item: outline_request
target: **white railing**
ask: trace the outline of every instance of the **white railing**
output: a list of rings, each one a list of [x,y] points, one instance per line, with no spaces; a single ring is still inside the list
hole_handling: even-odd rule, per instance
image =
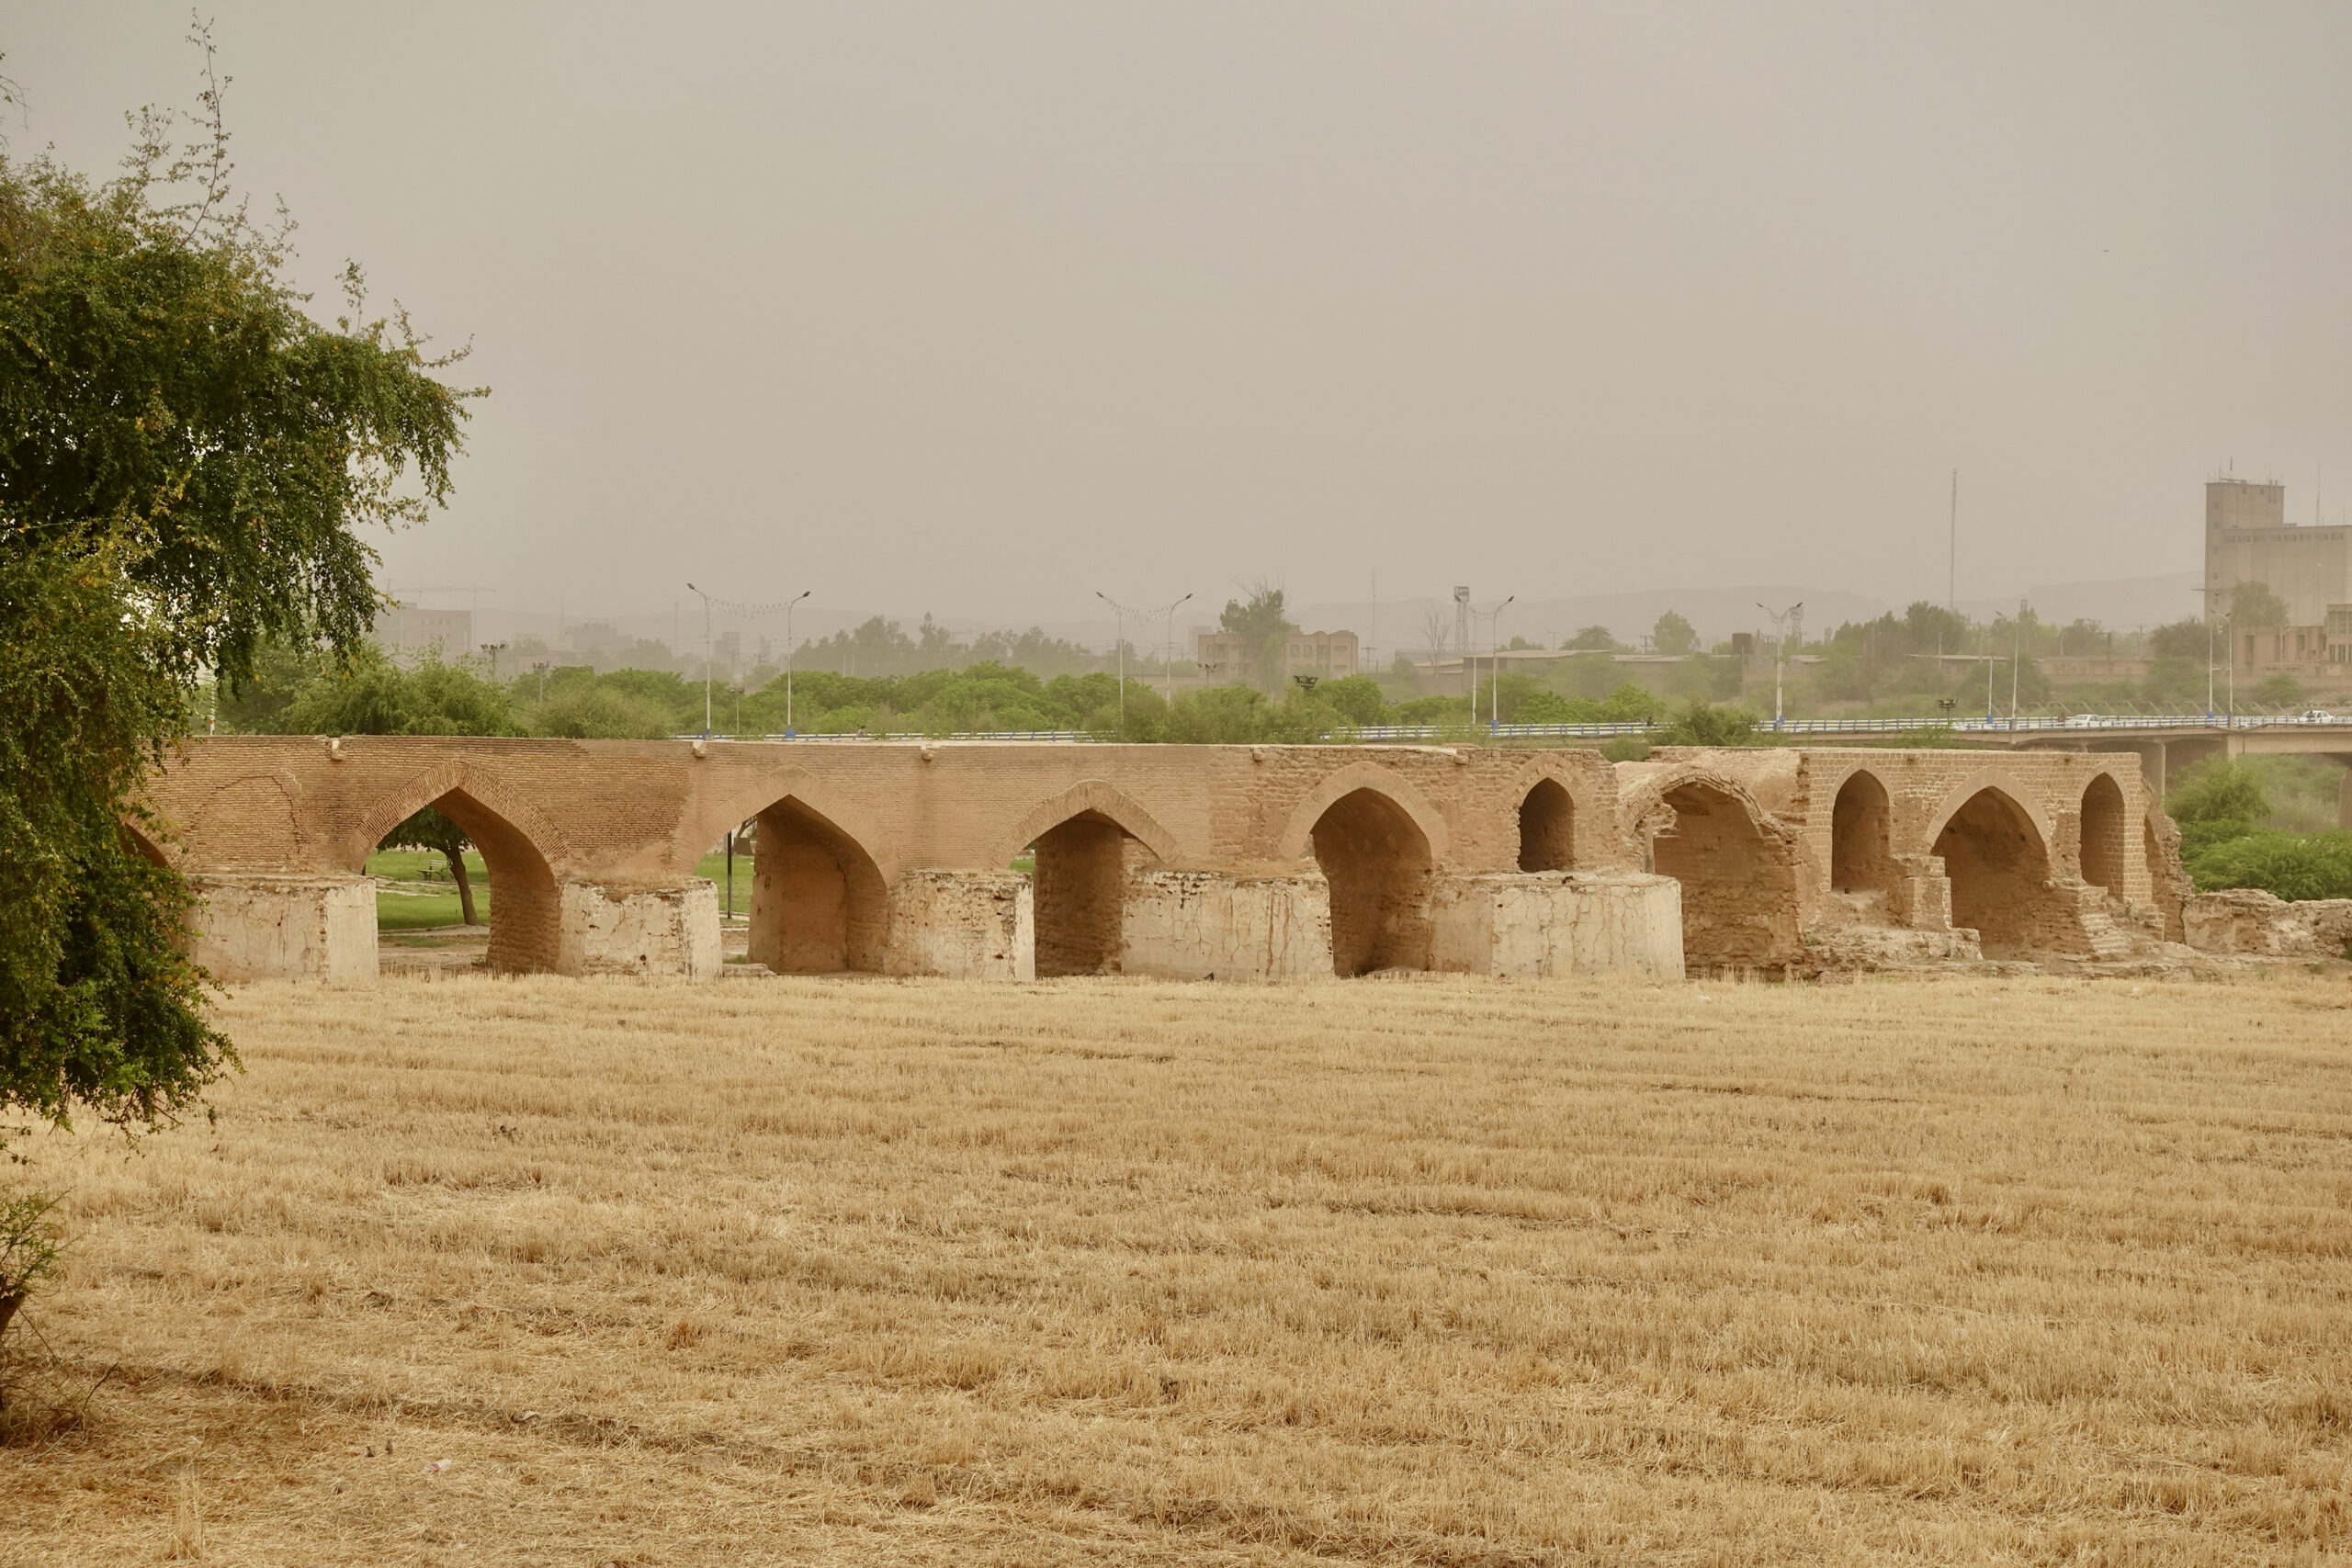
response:
[[[1755,733],[1802,735],[1897,734],[1928,730],[1975,735],[2061,731],[2085,733],[2158,729],[2252,729],[2317,725],[2352,729],[2352,716],[2305,717],[2300,715],[2239,715],[2107,716],[2080,715],[2064,717],[2032,716],[1954,718],[1874,718],[1758,719]],[[1621,721],[1439,725],[1379,725],[1344,728],[1325,733],[1322,739],[1343,741],[1434,740],[1476,734],[1505,739],[1600,739],[1649,734],[1664,727],[1662,719]],[[741,741],[852,743],[861,741],[1020,741],[1047,743],[1091,743],[1112,739],[1080,730],[1010,730],[929,735],[919,732],[714,735],[708,739]],[[704,739],[688,733],[676,739]]]

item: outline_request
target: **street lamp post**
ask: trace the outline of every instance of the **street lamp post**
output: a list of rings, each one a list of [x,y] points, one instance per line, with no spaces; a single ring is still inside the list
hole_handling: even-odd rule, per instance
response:
[[[1194,595],[1189,592],[1164,607],[1137,609],[1125,606],[1098,590],[1095,595],[1114,609],[1118,657],[1119,710],[1121,730],[1124,736],[1125,721],[1124,690],[1125,686],[1124,658],[1125,654],[1124,618],[1133,614],[1142,620],[1155,615],[1166,618],[1168,641],[1163,647],[1163,696],[1168,697],[1172,690],[1167,666],[1168,653],[1172,645],[1172,618],[1176,610]]]
[[[1498,724],[1499,671],[1499,616],[1516,596],[1511,594],[1487,612],[1471,611],[1474,617],[1489,621],[1490,669],[1490,730]],[[1468,648],[1464,650],[1470,672],[1471,720],[1475,724],[1475,661]]]
[[[712,654],[711,629],[711,596],[689,581],[687,587],[702,598],[706,615],[706,658],[705,662],[706,721],[703,736],[707,739],[712,731],[711,710],[711,674]]]
[[[1163,701],[1172,702],[1172,668],[1173,642],[1172,623],[1174,612],[1193,596],[1189,592],[1166,608],[1163,650]]]
[[[1776,627],[1775,656],[1775,698],[1774,728],[1777,733],[1781,728],[1783,716],[1783,660],[1786,650],[1786,633],[1789,618],[1803,610],[1803,601],[1776,613],[1759,602],[1756,606],[1775,621]]]
[[[787,694],[786,738],[795,736],[794,713],[794,671],[797,654],[797,646],[793,640],[792,626],[793,611],[798,603],[810,595],[813,591],[805,591],[800,594],[786,602],[785,608],[787,637]]]
[[[504,642],[481,644],[481,649],[489,658],[491,668],[491,676],[493,682],[498,678],[498,655],[509,645]]]
[[[2021,660],[2021,632],[2027,608],[2026,602],[2021,598],[2018,615],[2013,626],[2012,700],[2009,729],[2014,732],[2017,728],[2018,699],[2018,683]]]

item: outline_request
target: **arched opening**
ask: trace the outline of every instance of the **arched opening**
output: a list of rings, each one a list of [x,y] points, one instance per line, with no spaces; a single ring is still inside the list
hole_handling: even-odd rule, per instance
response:
[[[1680,882],[1686,968],[1700,974],[1718,967],[1763,968],[1784,966],[1796,956],[1797,897],[1794,862],[1787,842],[1769,835],[1740,798],[1711,784],[1693,781],[1667,791],[1661,798],[1674,818],[1651,840],[1651,859],[1655,871]]]
[[[1836,892],[1883,891],[1893,885],[1893,866],[1890,849],[1890,805],[1888,794],[1879,780],[1867,771],[1857,771],[1843,783],[1834,801],[1831,837],[1831,887]]]
[[[2125,805],[2121,791],[2111,775],[2104,773],[2094,777],[2084,793],[2080,814],[2082,874],[2085,881],[2107,890],[2112,897],[2123,896],[2128,840]]]
[[[1080,812],[1037,836],[1034,845],[1035,972],[1038,978],[1116,973],[1123,944],[1126,874],[1129,865],[1152,858],[1148,851],[1109,817],[1091,809]]]
[[[865,850],[836,824],[789,796],[759,812],[752,825],[752,884],[746,957],[777,974],[816,974],[879,970],[887,932],[887,888],[878,868]]]
[[[1433,861],[1428,839],[1408,813],[1388,796],[1371,789],[1358,789],[1336,800],[1317,821],[1312,830],[1313,852],[1329,884],[1334,972],[1349,977],[1385,968],[1427,969],[1432,947],[1427,893]]]
[[[1523,799],[1519,809],[1520,840],[1518,865],[1522,872],[1567,871],[1573,866],[1574,805],[1569,793],[1556,779],[1547,778],[1538,781]]]
[[[482,905],[490,931],[485,964],[491,970],[512,973],[555,970],[561,941],[560,896],[553,872],[540,850],[506,818],[459,787],[423,804],[438,810],[480,853],[483,866]]]
[[[2079,944],[2068,942],[2048,885],[2050,871],[2046,845],[2029,815],[2013,798],[1996,787],[1979,790],[1952,815],[1935,840],[1934,852],[1942,859],[1951,886],[1953,925],[1976,930],[1984,953],[1990,958]]]

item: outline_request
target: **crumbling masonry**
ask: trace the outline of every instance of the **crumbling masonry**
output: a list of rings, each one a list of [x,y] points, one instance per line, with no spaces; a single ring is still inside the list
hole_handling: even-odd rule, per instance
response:
[[[1496,975],[1765,973],[2044,954],[2115,959],[2182,939],[2184,884],[2174,841],[2129,755],[1838,750],[1668,750],[1617,766],[1593,753],[1424,747],[1189,747],[989,743],[616,742],[470,739],[271,737],[196,740],[154,783],[154,803],[174,831],[158,852],[188,873],[204,897],[196,953],[217,976],[365,980],[378,972],[368,852],[384,832],[422,806],[435,805],[480,846],[494,887],[488,964],[502,971],[715,974],[722,964],[717,897],[694,867],[727,829],[753,824],[749,958],[770,970],[1015,978],[1091,974],[1267,980],[1407,968]]]

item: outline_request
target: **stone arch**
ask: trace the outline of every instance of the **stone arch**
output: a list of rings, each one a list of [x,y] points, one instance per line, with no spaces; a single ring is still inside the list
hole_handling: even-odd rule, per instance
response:
[[[1174,858],[1174,838],[1143,807],[1106,781],[1082,781],[1029,809],[1004,840],[1000,863],[1034,843],[1035,853],[1033,871],[1035,975],[1040,978],[1117,972],[1123,949],[1127,873],[1133,865]]]
[[[1892,801],[1882,781],[1867,768],[1855,767],[1839,784],[1833,802],[1831,827],[1830,886],[1834,892],[1884,891],[1893,886],[1895,874],[1892,855]]]
[[[1933,852],[1941,857],[1951,886],[1953,925],[1975,930],[1986,957],[2014,956],[2038,950],[2078,948],[2083,944],[2068,928],[2064,908],[2052,886],[2048,840],[2026,807],[2006,790],[1989,784],[1966,797],[1943,818],[1933,841]]]
[[[1363,786],[1348,791],[1325,807],[1309,827],[1309,842],[1329,886],[1334,973],[1346,977],[1385,968],[1427,969],[1431,963],[1432,933],[1428,897],[1436,856],[1429,838],[1406,806],[1374,787]]]
[[[1444,817],[1411,782],[1388,766],[1361,761],[1340,768],[1322,779],[1288,815],[1272,848],[1275,859],[1298,861],[1313,855],[1315,829],[1334,804],[1352,793],[1367,789],[1384,797],[1406,817],[1424,840],[1432,865],[1445,862],[1450,855],[1450,833]]]
[[[1032,807],[998,842],[990,864],[1000,868],[1046,832],[1072,818],[1090,814],[1118,828],[1160,860],[1173,862],[1180,857],[1175,837],[1148,811],[1122,790],[1105,781],[1089,780],[1080,782]]]
[[[849,971],[879,972],[888,929],[888,888],[878,862],[855,836],[797,795],[785,795],[753,815],[752,904],[747,934],[747,957],[778,974],[819,974]]]
[[[1646,868],[1680,882],[1686,968],[1697,975],[1718,969],[1784,969],[1799,955],[1796,838],[1737,782],[1707,769],[1677,767],[1644,782],[1625,805],[1625,813],[1645,846]]]
[[[343,848],[350,871],[364,870],[367,856],[386,833],[424,806],[435,807],[453,822],[481,853],[489,889],[490,920],[488,967],[502,972],[552,972],[560,967],[561,946],[560,897],[555,869],[566,858],[550,828],[496,779],[466,763],[453,761],[423,772],[368,804]]]
[[[1518,868],[1524,873],[1568,871],[1575,865],[1575,807],[1572,795],[1558,779],[1548,774],[1536,780],[1522,797],[1518,807],[1519,833]]]
[[[2083,880],[2119,898],[2125,897],[2128,851],[2128,813],[2122,791],[2112,774],[2103,770],[2094,775],[2083,793],[2080,814],[2080,857]]]
[[[125,841],[137,855],[155,866],[169,868],[171,862],[155,837],[131,822],[126,821],[120,824]]]

